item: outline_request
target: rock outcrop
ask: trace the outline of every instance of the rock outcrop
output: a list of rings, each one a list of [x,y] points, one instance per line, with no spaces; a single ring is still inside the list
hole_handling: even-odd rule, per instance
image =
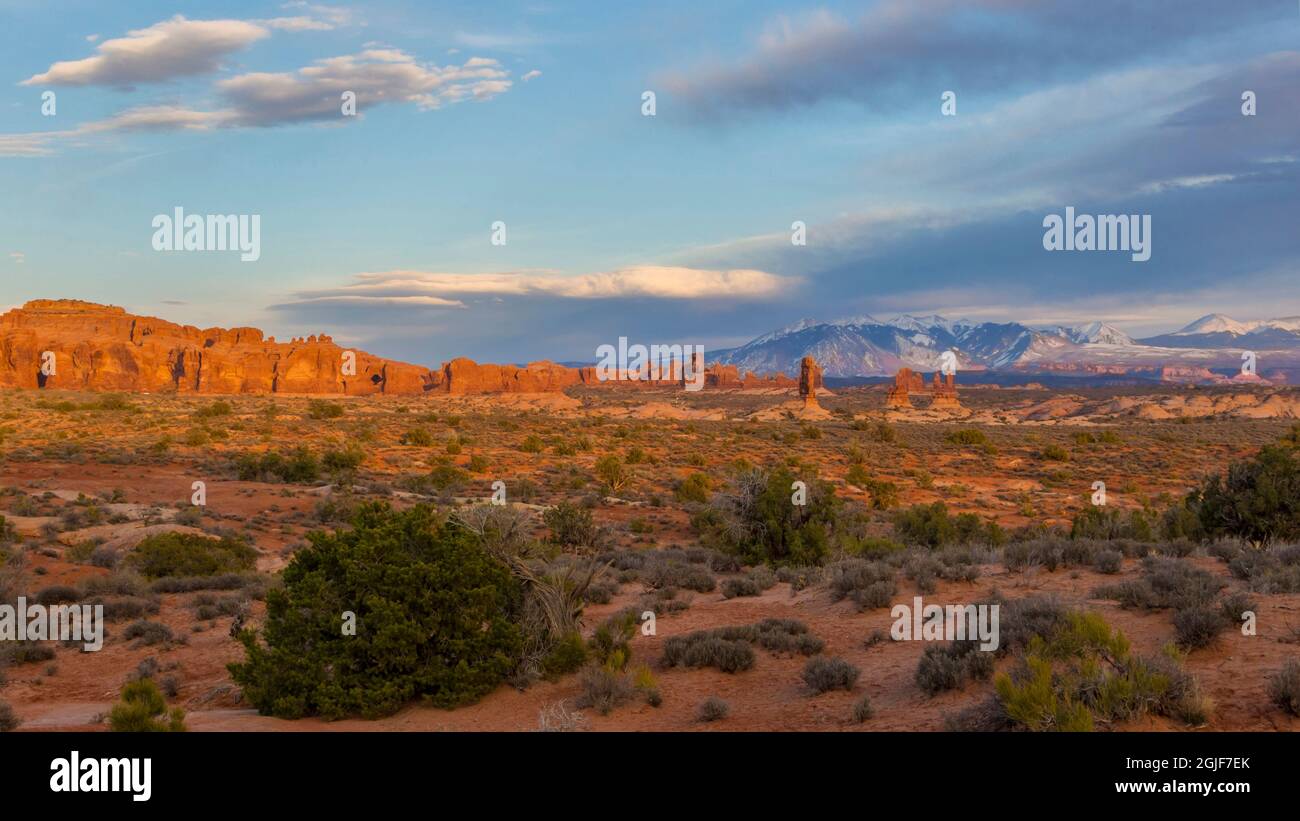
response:
[[[958,401],[954,372],[942,376],[938,371],[933,374],[932,402],[930,407],[934,409],[940,409],[944,408],[953,409],[962,407]]]
[[[904,366],[896,373],[894,386],[889,389],[886,400],[887,407],[894,408],[911,408],[910,394],[914,392],[921,392],[924,388],[922,377]]]
[[[0,316],[0,386],[213,394],[284,393],[365,395],[384,393],[417,394],[432,389],[436,379],[429,369],[338,347],[327,334],[279,342],[253,327],[201,329],[128,313],[123,308],[73,300],[35,300]]]
[[[926,384],[921,375],[905,367],[896,372],[894,385],[889,389],[886,399],[886,407],[896,409],[912,409],[911,394],[926,393]],[[958,409],[962,407],[958,400],[954,373],[943,375],[935,371],[929,391],[932,399],[929,409]]]
[[[124,308],[74,300],[34,300],[0,315],[0,387],[43,388],[161,393],[242,394],[416,395],[430,393],[465,395],[504,393],[554,393],[578,385],[624,387],[685,387],[681,362],[653,381],[625,379],[598,381],[595,367],[570,368],[546,360],[519,366],[482,363],[458,357],[434,369],[387,359],[339,346],[325,333],[281,342],[252,327],[202,329],[129,313]],[[783,374],[761,377],[748,372],[742,379],[734,366],[714,365],[704,369],[705,387],[717,389],[794,388],[799,383]],[[702,357],[691,364],[703,368]]]

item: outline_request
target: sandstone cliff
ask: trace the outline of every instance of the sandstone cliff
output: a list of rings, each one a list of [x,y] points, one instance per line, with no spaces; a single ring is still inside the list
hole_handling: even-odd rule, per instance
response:
[[[679,384],[680,373],[654,382],[619,380],[599,382],[595,368],[570,368],[547,361],[533,362],[524,366],[481,364],[465,358],[452,359],[437,370],[386,359],[338,345],[325,334],[281,342],[253,327],[201,329],[128,313],[123,308],[75,300],[34,300],[0,315],[0,387],[213,394],[270,393],[364,395],[441,393],[459,395],[495,393],[552,393],[577,385],[621,387],[661,387]],[[792,387],[798,383],[781,374],[764,378],[748,374],[742,380],[732,365],[706,368],[707,388]]]
[[[345,350],[324,334],[280,343],[254,328],[203,329],[130,314],[121,308],[73,300],[35,300],[0,316],[0,386],[221,394],[255,393],[362,394],[392,393],[413,394],[432,389],[438,380],[428,369],[355,351],[355,374],[344,373]],[[53,365],[41,368],[46,352],[53,355]]]

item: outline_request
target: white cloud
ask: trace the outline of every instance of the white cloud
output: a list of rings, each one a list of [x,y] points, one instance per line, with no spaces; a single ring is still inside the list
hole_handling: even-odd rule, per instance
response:
[[[529,71],[522,76],[522,80],[526,82],[536,78],[542,76],[542,71],[534,69]]]
[[[218,90],[231,104],[231,124],[263,126],[305,121],[340,118],[340,99],[343,92],[355,92],[358,111],[384,103],[403,102],[413,103],[423,110],[437,109],[445,104],[471,99],[486,100],[508,90],[512,85],[508,72],[494,60],[475,57],[460,65],[439,66],[420,63],[402,50],[390,49],[370,49],[359,54],[323,59],[296,72],[247,74],[218,82]]]
[[[107,40],[98,45],[96,55],[79,60],[55,62],[47,71],[23,81],[23,85],[58,85],[75,86],[94,85],[127,86],[137,83],[159,82],[179,77],[209,73],[219,68],[222,58],[270,35],[268,29],[253,23],[234,19],[202,21],[192,21],[178,15],[147,28],[130,31],[126,37]]]
[[[22,252],[11,252],[9,255],[15,264],[22,265],[25,261],[25,254]]]
[[[620,298],[762,300],[774,299],[785,292],[799,280],[750,269],[715,270],[668,266],[639,265],[591,274],[570,276],[511,272],[476,274],[400,270],[357,274],[355,283],[337,289],[300,294],[301,298],[315,300],[338,297],[385,298],[448,295],[519,296],[543,296],[587,300]]]
[[[164,131],[205,131],[217,128],[271,126],[321,120],[347,121],[341,114],[341,94],[346,91],[355,92],[358,112],[385,103],[412,103],[422,110],[435,110],[446,104],[472,100],[484,101],[505,92],[512,86],[508,71],[492,58],[473,57],[461,65],[440,66],[423,64],[399,49],[383,48],[319,61],[295,72],[243,74],[220,82],[216,86],[229,105],[209,112],[172,105],[141,106],[67,130],[8,134],[0,134],[0,156],[42,156],[54,153],[54,144],[88,136],[113,132]]]
[[[292,17],[283,17],[258,20],[258,23],[272,29],[295,32],[300,31],[326,31],[336,28],[332,23],[305,16],[294,16]]]

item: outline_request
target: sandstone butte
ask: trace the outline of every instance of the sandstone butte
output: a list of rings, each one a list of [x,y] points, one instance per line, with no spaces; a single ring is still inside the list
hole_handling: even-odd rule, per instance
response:
[[[122,308],[75,300],[34,300],[0,315],[0,387],[43,388],[162,393],[243,394],[419,395],[424,393],[465,394],[558,392],[572,386],[649,387],[680,384],[680,380],[638,381],[598,381],[595,367],[572,368],[543,360],[522,366],[479,363],[458,357],[434,369],[387,359],[337,345],[330,336],[322,334],[281,342],[252,327],[202,329],[129,313]],[[706,388],[792,388],[798,382],[783,374],[761,377],[749,372],[742,378],[734,366],[713,365],[705,370]],[[53,373],[42,373],[42,359],[47,351],[54,355]],[[355,373],[344,373],[347,352],[355,356]]]

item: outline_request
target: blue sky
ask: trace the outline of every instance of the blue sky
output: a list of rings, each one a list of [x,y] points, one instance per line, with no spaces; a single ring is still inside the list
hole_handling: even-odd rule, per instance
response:
[[[597,346],[627,335],[635,341],[730,346],[801,318],[913,312],[1048,324],[1107,320],[1135,334],[1168,330],[1215,310],[1245,319],[1300,315],[1300,8],[1291,0],[1170,0],[1037,3],[1019,0],[906,0],[805,4],[723,0],[643,3],[371,2],[362,4],[153,2],[118,4],[0,0],[0,205],[0,306],[48,296],[94,300],[201,326],[256,325],[281,338],[323,331],[379,354],[430,365],[464,354],[484,361],[591,359]],[[1049,253],[1042,248],[1042,218],[1072,205],[1082,213],[1150,213],[1154,253],[1142,264],[1121,253]],[[153,251],[151,219],[180,205],[188,213],[261,215],[261,259],[242,263],[237,253]],[[356,87],[360,117],[341,116],[338,90]],[[808,224],[808,245],[790,245],[792,221]],[[657,116],[641,116],[643,91],[656,92]],[[957,116],[942,116],[940,95],[956,92]],[[1242,116],[1242,91],[1256,92],[1257,115]],[[56,92],[56,115],[42,116],[42,92]],[[490,244],[495,220],[506,222],[507,244]]]

